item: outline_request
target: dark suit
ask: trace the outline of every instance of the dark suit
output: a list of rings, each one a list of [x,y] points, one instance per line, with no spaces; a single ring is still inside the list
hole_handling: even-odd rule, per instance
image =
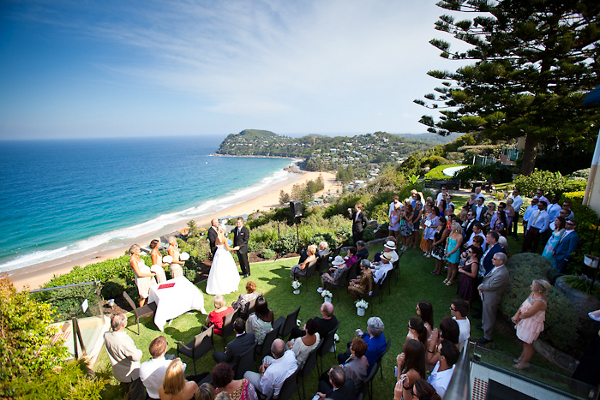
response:
[[[356,400],[355,386],[354,381],[348,378],[345,383],[342,387],[335,390],[331,387],[329,381],[323,381],[323,380],[319,382],[318,389],[320,392],[325,394],[327,399],[338,400]]]
[[[237,337],[227,345],[226,350],[224,353],[220,351],[213,351],[213,358],[217,363],[224,362],[228,363],[234,370],[238,363],[240,355],[252,347],[255,343],[255,337],[254,333],[250,332],[245,332],[245,333]]]
[[[489,248],[489,250],[485,255],[481,261],[482,266],[485,270],[485,275],[487,275],[494,267],[492,260],[495,254],[500,252],[504,252],[503,248],[498,244],[500,243],[495,244]]]
[[[369,252],[366,248],[366,247],[361,250],[358,250],[356,256],[357,254],[357,258],[361,260],[363,259],[367,259],[369,255]]]
[[[353,220],[352,230],[354,245],[356,245],[357,241],[362,240],[364,230],[368,223],[368,220],[363,211],[356,212],[356,211],[352,213],[352,222]]]
[[[479,216],[479,219],[477,216],[477,206],[475,203],[471,208],[471,209],[475,215],[475,218],[476,220],[481,222],[481,220],[483,216],[487,211],[487,206],[484,205]]]
[[[472,220],[468,220],[465,222],[464,229],[464,235],[463,233],[464,243],[465,247],[466,247],[466,243],[470,238],[473,231],[473,226],[475,222],[477,222],[475,218]]]
[[[579,240],[579,235],[574,231],[562,238],[556,246],[554,255],[555,259],[553,266],[559,273],[562,273],[565,265],[568,260],[569,260],[571,255],[576,251]]]
[[[239,250],[237,250],[238,259],[239,261],[241,270],[244,275],[250,275],[250,270],[247,252],[249,251],[247,247],[249,239],[250,234],[248,228],[242,225],[241,229],[237,227],[234,230],[234,239],[233,241],[234,247],[239,246]]]
[[[484,338],[491,340],[493,339],[493,329],[495,324],[497,308],[502,298],[503,293],[506,291],[509,283],[509,273],[507,268],[503,265],[497,268],[492,272],[488,273],[483,279],[482,284],[477,288],[483,292],[483,317],[482,321],[484,333]]]
[[[209,243],[211,251],[213,258],[215,254],[217,249],[216,243],[217,237],[218,239],[218,234],[215,228],[211,226],[208,230],[207,236],[208,236]]]

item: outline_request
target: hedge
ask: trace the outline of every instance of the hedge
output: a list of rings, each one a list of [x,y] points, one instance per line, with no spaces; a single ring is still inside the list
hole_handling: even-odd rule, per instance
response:
[[[598,222],[598,216],[596,212],[587,206],[583,205],[582,203],[585,192],[583,190],[578,192],[574,192],[564,193],[560,199],[561,203],[566,200],[570,200],[572,203],[572,210],[578,223],[576,230],[580,238],[579,246],[573,258],[573,260],[568,266],[572,269],[569,272],[579,273],[583,265],[583,256],[589,252],[592,241]],[[600,236],[596,238],[596,243],[595,248],[597,248],[597,244],[600,239]]]

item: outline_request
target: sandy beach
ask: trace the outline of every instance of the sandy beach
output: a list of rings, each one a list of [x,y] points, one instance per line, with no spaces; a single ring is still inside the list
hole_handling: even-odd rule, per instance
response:
[[[132,239],[125,245],[119,248],[108,251],[99,251],[89,254],[74,255],[53,261],[51,266],[47,263],[40,263],[27,267],[7,272],[17,290],[21,290],[25,287],[31,290],[39,287],[47,282],[55,275],[61,275],[69,272],[76,266],[81,266],[122,256],[132,244],[137,243],[141,245],[147,245],[152,239],[185,227],[188,221],[180,221],[175,224],[165,227],[159,231]],[[317,179],[319,175],[323,176],[325,187],[321,192],[317,193],[317,197],[327,193],[333,193],[342,188],[335,181],[335,174],[323,172],[304,172],[300,174],[290,174],[290,178],[284,181],[276,183],[265,189],[265,193],[244,202],[222,210],[215,214],[196,220],[198,226],[209,227],[211,218],[233,217],[250,214],[256,211],[266,211],[279,205],[279,197],[281,189],[290,194],[293,185]]]

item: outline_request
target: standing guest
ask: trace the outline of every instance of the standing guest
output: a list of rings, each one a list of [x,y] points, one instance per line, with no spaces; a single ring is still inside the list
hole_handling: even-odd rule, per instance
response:
[[[475,218],[475,214],[473,210],[469,210],[466,214],[466,219],[462,225],[463,231],[463,235],[465,242],[470,239],[471,235],[473,231],[473,226],[478,222]]]
[[[400,209],[400,204],[398,203],[394,205],[394,209],[390,213],[389,217],[390,219],[388,229],[388,236],[394,236],[398,241],[398,235],[400,228],[402,213]]]
[[[362,274],[358,282],[354,280],[349,283],[348,289],[349,293],[353,296],[354,300],[358,300],[358,293],[364,294],[368,294],[373,289],[374,281],[373,275],[370,267],[370,263],[364,263],[364,261],[369,261],[364,259],[361,263]]]
[[[367,343],[361,338],[355,336],[350,347],[351,355],[341,366],[346,374],[346,378],[358,381],[364,381],[367,375],[368,365],[368,361],[365,355],[367,350]]]
[[[169,267],[171,272],[171,277],[175,278],[183,276],[183,271],[182,267],[184,264],[184,262],[180,260],[180,255],[178,247],[177,240],[175,237],[171,236],[168,240],[169,244],[168,249],[168,254],[173,258]]]
[[[397,381],[394,392],[394,400],[402,400],[400,399],[408,400],[421,399],[436,400],[440,400],[442,399],[433,386],[424,379],[420,379],[410,385],[402,381]]]
[[[425,257],[430,259],[432,250],[434,237],[436,229],[439,225],[439,218],[440,212],[437,207],[433,207],[431,213],[427,217],[425,221],[425,229],[423,235],[426,240],[427,244]]]
[[[212,258],[214,258],[217,248],[216,242],[218,237],[218,226],[219,224],[218,219],[212,219],[211,222],[211,226],[208,230],[207,236],[209,241],[210,251],[211,249]]]
[[[554,261],[553,266],[559,273],[563,273],[565,265],[571,258],[572,254],[576,251],[579,240],[579,235],[574,231],[579,223],[575,220],[568,220],[566,223],[566,228],[554,250]]]
[[[444,258],[447,238],[450,232],[447,228],[446,219],[445,217],[439,217],[439,224],[435,231],[434,236],[432,248],[432,255],[436,260],[435,264],[435,268],[432,272],[433,275],[440,275],[444,264]]]
[[[317,393],[315,398],[321,399],[342,400],[354,400],[356,397],[354,385],[353,381],[346,377],[346,374],[342,366],[336,366],[331,367],[328,373],[327,380],[320,380]]]
[[[513,220],[515,216],[515,211],[513,205],[514,201],[510,198],[506,200],[506,204],[504,209],[505,211],[507,224],[506,231],[504,236],[509,236],[512,231],[512,226]]]
[[[233,244],[237,251],[238,258],[241,270],[244,278],[247,278],[251,275],[248,257],[248,245],[250,234],[248,228],[243,225],[244,221],[242,217],[238,217],[236,223],[236,229],[234,229],[234,235]]]
[[[506,215],[504,209],[505,203],[500,203],[498,207],[498,211],[492,216],[490,223],[490,230],[497,231],[500,235],[505,236],[507,228],[507,224]]]
[[[246,293],[241,293],[238,297],[238,299],[232,303],[232,307],[235,311],[239,309],[244,310],[246,304],[251,302],[256,299],[262,294],[256,292],[257,286],[255,282],[251,281],[247,281],[246,286],[245,284]]]
[[[455,365],[460,355],[459,350],[452,343],[447,340],[443,340],[436,353],[437,362],[427,381],[431,384],[439,396],[443,398],[446,392],[453,374]]]
[[[479,341],[480,344],[486,344],[492,341],[497,309],[502,297],[508,286],[509,280],[509,274],[508,269],[504,265],[507,259],[506,254],[498,252],[493,257],[493,261],[494,268],[483,278],[483,282],[479,285],[478,290],[483,303],[483,320],[482,328],[484,332],[484,336]]]
[[[476,195],[473,191],[473,193],[470,193],[469,201],[468,199],[465,206],[466,207],[469,209],[471,209],[474,204],[475,206],[476,202]]]
[[[141,364],[139,371],[139,376],[146,389],[149,398],[154,399],[159,399],[159,389],[163,383],[166,371],[171,361],[165,358],[167,347],[167,339],[163,336],[158,336],[149,344],[149,351],[152,357],[152,359]]]
[[[129,398],[135,400],[141,400],[145,399],[146,395],[144,386],[139,378],[140,361],[143,355],[142,351],[136,348],[134,341],[124,331],[127,324],[127,317],[123,314],[117,314],[112,317],[111,324],[112,331],[104,333],[105,346],[111,363],[114,376],[121,384],[129,394]]]
[[[511,232],[508,234],[512,234],[514,239],[517,240],[518,238],[517,234],[518,228],[518,221],[523,203],[523,199],[520,195],[520,190],[515,187],[510,198],[514,199],[512,205],[514,210],[514,214],[512,228]]]
[[[452,207],[451,210],[452,214],[453,214],[456,207],[454,203],[452,201],[452,196],[449,194],[447,194],[446,198],[446,202],[447,202],[445,211],[448,212],[450,212],[450,207]],[[446,212],[445,215],[447,215]]]
[[[215,388],[216,395],[217,394],[224,392],[228,394],[232,400],[257,400],[258,398],[254,386],[246,379],[234,380],[234,372],[231,366],[227,363],[221,362],[214,367],[211,374],[212,379],[212,383]]]
[[[562,209],[565,210],[567,210],[569,213],[566,219],[573,219],[575,218],[574,214],[572,210],[572,202],[568,200],[565,200],[562,205]]]
[[[526,209],[523,215],[523,230],[524,234],[525,234],[527,230],[528,222],[532,213],[538,210],[538,202],[539,202],[537,198],[533,198],[530,204]]]
[[[163,382],[159,389],[159,396],[161,400],[188,400],[194,398],[199,386],[193,381],[187,381],[184,376],[184,369],[183,364],[180,358],[175,358],[169,365],[166,370]]]
[[[139,297],[140,295],[139,306],[141,307],[146,303],[149,295],[150,286],[156,285],[156,280],[153,278],[157,275],[151,271],[150,267],[146,266],[144,261],[139,256],[141,249],[139,245],[135,244],[130,247],[129,252],[131,256],[130,259],[130,265],[135,275],[135,282],[138,289]]]
[[[216,363],[228,363],[233,368],[237,366],[241,355],[255,344],[255,337],[254,333],[247,333],[245,330],[245,321],[241,318],[236,318],[233,322],[233,328],[236,335],[235,339],[228,343],[224,352],[214,350],[212,356]]]
[[[266,334],[273,329],[272,324],[274,320],[274,313],[269,308],[266,300],[262,295],[257,298],[255,308],[255,312],[251,314],[246,322],[246,332],[254,334],[256,342],[259,346],[263,344]]]
[[[284,340],[279,339],[275,339],[272,344],[271,349],[272,356],[265,356],[259,369],[259,373],[248,371],[244,374],[244,378],[251,382],[256,390],[260,392],[264,396],[269,397],[278,398],[282,386],[285,380],[298,369],[293,350],[287,350]]]
[[[414,210],[416,208],[416,204],[419,203],[421,203],[421,209],[423,205],[423,199],[422,195],[416,190],[415,189],[411,190],[411,199],[410,203]]]
[[[359,203],[355,205],[355,209],[354,213],[350,208],[348,210],[350,215],[353,222],[352,226],[353,242],[355,246],[358,241],[363,239],[363,233],[368,223],[368,219],[362,211],[362,205]]]
[[[421,220],[420,223],[420,228],[423,230],[419,244],[420,249],[424,252],[424,255],[428,254],[427,253],[427,240],[425,236],[425,230],[427,227],[426,222],[428,218],[432,211],[433,206],[431,206],[428,202],[424,207]]]
[[[553,262],[554,262],[554,250],[563,235],[566,223],[565,219],[559,216],[554,219],[554,228],[553,232],[551,236],[548,240],[541,255],[543,256]]]
[[[427,344],[428,336],[429,338],[428,332],[422,319],[418,317],[410,317],[408,325],[408,332],[406,338],[407,341],[412,339],[413,340],[417,340],[425,348]]]
[[[568,219],[569,211],[564,209],[561,209],[559,212],[559,217],[561,217],[565,220],[565,224]],[[549,229],[552,233],[556,229],[555,220],[552,220],[549,226]]]
[[[225,298],[221,295],[216,295],[213,302],[215,310],[210,312],[207,317],[206,322],[208,327],[214,325],[214,334],[218,335],[222,335],[223,322],[223,318],[228,314],[234,312],[234,308],[226,306]]]
[[[457,268],[459,261],[461,245],[463,240],[461,227],[459,223],[455,222],[451,224],[452,230],[447,240],[447,243],[445,251],[445,259],[448,263],[448,271],[446,280],[443,282],[447,287],[453,284],[457,274],[458,273]]]
[[[413,233],[409,242],[409,246],[411,244],[414,249],[417,249],[418,244],[419,240],[419,232],[420,224],[423,213],[422,201],[417,201],[413,209],[412,221],[413,227]]]
[[[287,347],[293,351],[299,368],[302,368],[311,351],[319,345],[321,338],[318,332],[319,325],[317,321],[311,318],[306,323],[304,327],[305,336],[292,339],[287,343]]]
[[[440,192],[438,192],[434,205],[437,206],[440,211],[443,210],[445,210],[445,203],[443,208],[440,205],[445,198],[448,192],[446,186],[442,186]]]
[[[402,382],[406,387],[411,386],[418,380],[425,378],[427,370],[425,360],[425,348],[419,341],[412,339],[408,339],[403,346],[402,353],[397,356],[397,373],[398,382]]]
[[[367,332],[363,333],[360,329],[356,329],[357,336],[362,338],[367,345],[367,350],[365,354],[367,358],[369,366],[368,373],[381,356],[386,347],[386,340],[384,334],[384,325],[382,320],[378,317],[370,317],[367,322]],[[350,348],[346,352],[338,355],[338,361],[341,365],[347,360],[350,355]]]
[[[546,211],[547,202],[543,201],[539,201],[538,206],[538,210],[532,213],[528,222],[527,231],[525,235],[522,248],[522,252],[527,252],[531,249],[536,254],[541,236],[541,235],[549,226],[549,217]]]
[[[396,208],[401,209],[403,208],[402,204],[399,200],[399,196],[393,196],[393,200],[391,204],[390,202],[389,212],[388,210],[388,216],[391,220],[391,215],[392,213]]]
[[[503,251],[502,247],[499,245],[498,241],[500,236],[499,236],[498,232],[490,231],[486,236],[486,240],[488,247],[483,256],[480,264],[479,271],[478,275],[482,278],[490,272],[494,267],[493,259],[494,255],[498,253]]]
[[[484,232],[486,232],[486,233],[491,230],[491,223],[492,217],[496,214],[497,208],[496,210],[496,205],[494,202],[490,202],[489,204],[488,202],[487,210],[482,217],[480,221],[484,228]]]
[[[167,279],[165,274],[164,267],[162,260],[162,256],[159,251],[160,239],[153,239],[148,246],[152,249],[151,254],[152,264],[151,271],[155,273],[158,284],[164,283]]]
[[[486,236],[483,232],[482,226],[479,222],[475,222],[474,226],[473,224],[472,232],[465,244],[464,247],[467,248],[474,244],[474,238],[478,236],[481,237],[482,241],[481,246],[482,251],[486,251]]]
[[[357,252],[356,254],[358,259],[364,259],[368,258],[369,254],[369,252],[366,248],[366,243],[362,240],[361,240],[356,243]]]
[[[558,202],[559,199],[555,196],[553,196],[550,201],[550,203],[547,208],[547,211],[549,215],[551,220],[553,220],[557,217],[559,216],[560,211],[562,207]]]
[[[509,245],[505,236],[500,236],[498,240],[498,244],[501,246],[502,250],[503,253],[506,254],[507,258],[510,258],[511,256],[510,249]]]
[[[426,301],[420,301],[416,307],[416,311],[423,321],[427,330],[428,338],[431,334],[433,329],[434,323],[433,312],[433,308],[430,302]]]
[[[309,245],[307,251],[308,257],[301,263],[293,266],[290,275],[296,281],[298,276],[306,276],[307,268],[311,262],[316,261],[316,255],[317,247],[314,245]]]
[[[467,250],[468,260],[466,261],[464,266],[458,268],[458,272],[461,274],[458,286],[457,294],[469,304],[472,300],[475,292],[476,280],[479,269],[479,259],[482,253],[481,249],[471,245]]]
[[[544,201],[547,205],[551,202],[544,196],[544,194],[543,190],[539,189],[536,191],[536,195],[533,197],[538,199],[538,201]]]
[[[534,353],[533,343],[538,337],[544,328],[545,315],[547,307],[547,301],[546,297],[550,292],[551,286],[546,280],[534,280],[530,287],[531,293],[528,298],[524,301],[517,312],[511,319],[516,326],[516,335],[523,343],[523,350],[517,362],[513,367],[517,369],[523,369],[529,367],[529,363]]]
[[[476,204],[472,207],[472,210],[475,214],[475,219],[478,221],[482,222],[484,216],[488,209],[489,208],[484,205],[484,198],[479,196],[476,200]]]
[[[482,198],[485,202],[485,197],[482,193],[482,187],[480,186],[478,186],[474,188],[474,189],[476,200],[480,198]]]
[[[402,241],[403,245],[401,250],[403,251],[407,250],[414,229],[413,225],[414,225],[412,220],[413,216],[413,211],[412,206],[409,204],[404,207],[404,219],[401,225],[400,229],[400,233],[402,237]]]
[[[468,318],[469,308],[469,304],[465,300],[459,299],[452,300],[450,309],[452,317],[457,323],[459,327],[459,351],[462,351],[464,347],[467,343],[470,336],[470,322]]]
[[[214,400],[215,398],[215,388],[209,383],[202,383],[204,384],[200,385],[195,395],[195,400]]]

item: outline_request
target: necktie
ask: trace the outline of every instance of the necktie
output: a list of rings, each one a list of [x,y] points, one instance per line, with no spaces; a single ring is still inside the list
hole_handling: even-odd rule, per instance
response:
[[[537,214],[535,219],[534,220],[532,224],[533,227],[538,218],[541,213],[541,211],[538,211],[538,214]]]

